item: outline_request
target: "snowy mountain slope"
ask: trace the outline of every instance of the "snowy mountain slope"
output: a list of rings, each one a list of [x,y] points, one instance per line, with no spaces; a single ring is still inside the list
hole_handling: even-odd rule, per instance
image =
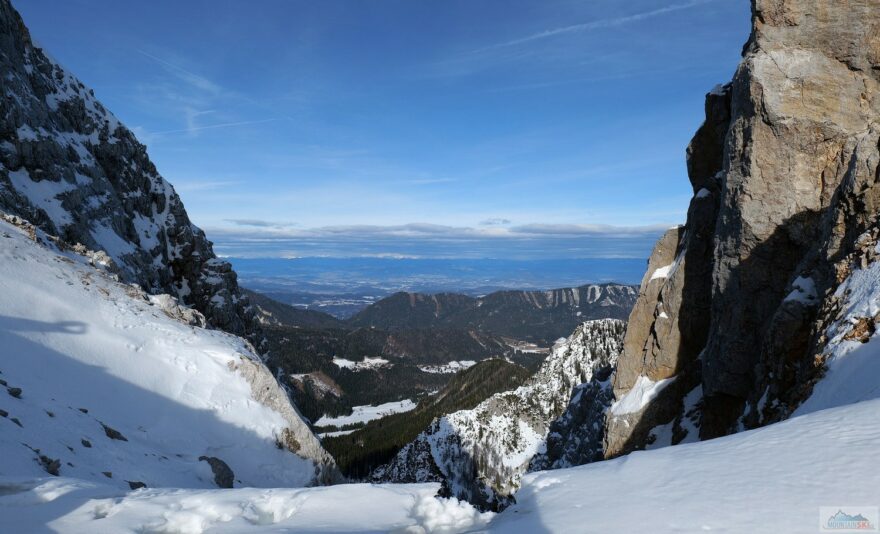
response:
[[[0,222],[0,383],[0,471],[5,476],[45,476],[47,472],[129,489],[130,484],[203,488],[224,484],[256,486],[299,486],[333,480],[336,468],[247,341],[219,331],[206,330],[194,324],[205,321],[197,312],[176,306],[170,297],[147,297],[139,288],[115,282],[115,276],[88,263],[100,265],[107,256],[91,253],[84,256],[58,248],[45,233],[11,216]],[[224,473],[224,462],[233,473]]]
[[[599,375],[606,380],[620,350],[626,323],[613,319],[584,322],[567,340],[556,345],[538,372],[523,385],[515,390],[494,395],[472,410],[462,410],[437,419],[390,462],[372,473],[375,481],[411,482],[444,481],[448,493],[488,508],[502,508],[518,486],[520,478],[536,455],[545,452],[545,439],[551,423],[562,414],[568,404],[573,389]]]
[[[229,264],[216,258],[205,234],[190,221],[183,204],[171,185],[162,178],[149,158],[145,146],[98,101],[93,92],[33,42],[25,25],[8,0],[0,0],[0,131],[0,209],[22,217],[70,244],[81,243],[92,250],[106,250],[126,282],[136,282],[150,293],[169,293],[201,311],[212,325],[239,335],[254,334],[257,329],[253,314],[240,294],[236,277]]]
[[[506,533],[577,532],[602,534],[610,532],[651,532],[657,534],[686,532],[769,533],[819,532],[820,507],[842,507],[857,511],[880,504],[880,470],[876,469],[877,445],[880,441],[880,399],[807,414],[759,429],[709,441],[634,453],[618,459],[574,468],[525,475],[516,503],[496,518],[489,530]]]

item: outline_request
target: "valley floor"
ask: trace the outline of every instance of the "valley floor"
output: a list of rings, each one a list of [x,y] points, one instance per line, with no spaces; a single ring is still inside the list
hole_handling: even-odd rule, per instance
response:
[[[876,447],[880,440],[880,398],[811,413],[777,424],[715,440],[635,453],[619,459],[575,468],[536,473],[526,476],[515,505],[500,514],[481,514],[466,504],[433,497],[438,485],[341,485],[323,488],[202,490],[146,489],[127,492],[112,487],[64,478],[17,479],[0,476],[0,532],[154,532],[173,533],[232,532],[478,532],[528,533],[567,532],[602,533],[651,532],[656,534],[685,532],[766,533],[818,532],[830,509],[871,518],[880,502],[880,471],[876,466]]]

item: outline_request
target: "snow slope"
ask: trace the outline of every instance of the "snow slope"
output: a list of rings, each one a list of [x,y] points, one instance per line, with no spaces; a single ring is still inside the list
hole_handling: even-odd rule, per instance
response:
[[[880,399],[821,411],[758,429],[708,441],[631,454],[617,459],[574,468],[525,475],[516,503],[498,516],[490,531],[508,534],[525,533],[572,532],[604,534],[650,532],[654,534],[710,532],[767,534],[819,532],[820,507],[842,507],[857,511],[880,504],[880,471],[876,466],[877,448],[880,441]]]
[[[880,502],[880,471],[876,467],[876,452],[880,437],[880,399],[808,414],[763,428],[703,442],[632,453],[622,458],[578,467],[525,475],[516,503],[502,513],[478,515],[468,504],[433,497],[437,484],[371,486],[363,484],[293,490],[141,490],[126,493],[113,488],[62,478],[29,480],[0,478],[0,531],[82,533],[105,532],[193,533],[214,532],[488,532],[509,534],[580,533],[638,533],[667,534],[708,532],[766,534],[819,532],[820,507],[842,508],[850,513],[868,511]]]
[[[197,312],[176,306],[172,298],[148,297],[138,288],[116,282],[115,277],[88,264],[107,256],[92,253],[86,256],[59,249],[47,235],[19,220],[16,226],[0,219],[0,381],[0,463],[0,476],[45,476],[47,472],[127,489],[132,482],[152,487],[215,488],[213,468],[199,457],[217,458],[232,468],[235,486],[303,486],[332,477],[336,468],[249,344],[240,338],[193,325],[204,321]]]

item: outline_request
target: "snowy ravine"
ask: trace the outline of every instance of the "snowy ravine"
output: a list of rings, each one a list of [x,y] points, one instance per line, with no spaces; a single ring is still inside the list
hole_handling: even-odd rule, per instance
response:
[[[0,411],[0,475],[32,477],[58,475],[128,490],[136,486],[206,488],[241,486],[301,486],[338,480],[335,465],[246,340],[202,327],[204,319],[198,312],[177,305],[170,296],[148,296],[135,286],[120,283],[103,267],[108,259],[103,253],[73,252],[18,218],[0,216]]]
[[[593,380],[606,380],[620,351],[625,328],[624,321],[606,319],[582,323],[569,338],[557,343],[537,373],[524,385],[514,390],[494,395],[473,409],[459,411],[437,419],[411,443],[404,447],[392,461],[376,469],[371,478],[378,482],[443,482],[445,493],[491,509],[500,509],[510,502],[509,498],[518,487],[520,479],[535,456],[545,452],[547,435],[550,425],[565,411],[575,387]]]

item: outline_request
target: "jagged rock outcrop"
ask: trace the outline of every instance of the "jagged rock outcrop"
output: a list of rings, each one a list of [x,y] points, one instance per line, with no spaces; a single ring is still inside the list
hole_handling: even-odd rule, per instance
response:
[[[613,319],[584,322],[566,341],[557,344],[540,369],[522,386],[512,391],[495,394],[472,410],[463,410],[438,418],[412,442],[402,449],[392,461],[374,471],[372,479],[378,482],[442,482],[444,494],[458,497],[485,508],[499,509],[507,505],[534,457],[546,453],[545,440],[552,423],[567,409],[573,389],[578,385],[607,378],[622,347],[625,322]]]
[[[532,460],[528,471],[537,471],[570,467],[589,463],[603,459],[604,455],[605,417],[614,400],[613,390],[609,379],[617,361],[617,356],[604,360],[597,361],[593,368],[593,374],[589,381],[579,385],[574,389],[568,406],[559,418],[551,423],[546,439],[545,451],[536,455]]]
[[[229,264],[216,258],[204,233],[190,221],[177,193],[159,174],[148,157],[145,146],[96,99],[95,94],[32,42],[29,32],[8,0],[0,0],[0,97],[3,103],[0,113],[0,210],[23,217],[70,244],[80,243],[89,249],[107,251],[123,280],[136,283],[151,293],[166,293],[199,310],[212,326],[257,340],[255,320],[237,286],[236,275]]]
[[[289,450],[297,455],[315,460],[315,482],[322,485],[342,482],[343,478],[337,469],[334,460],[321,445],[318,439],[304,422],[302,416],[267,367],[261,362],[246,358],[241,358],[236,362],[229,362],[229,369],[244,377],[251,387],[251,395],[254,401],[272,410],[284,419],[286,426],[275,436],[277,448]]]
[[[698,434],[705,439],[786,418],[804,400],[822,373],[827,326],[844,314],[836,290],[855,268],[863,268],[873,259],[880,191],[880,1],[840,2],[833,0],[753,0],[753,29],[733,81],[710,92],[706,102],[706,120],[688,148],[688,171],[694,193],[685,227],[667,233],[654,251],[630,323],[614,382],[616,401],[640,408],[608,417],[605,455],[614,456],[649,445],[661,426],[670,432],[673,444]],[[633,402],[648,391],[650,402]]]

